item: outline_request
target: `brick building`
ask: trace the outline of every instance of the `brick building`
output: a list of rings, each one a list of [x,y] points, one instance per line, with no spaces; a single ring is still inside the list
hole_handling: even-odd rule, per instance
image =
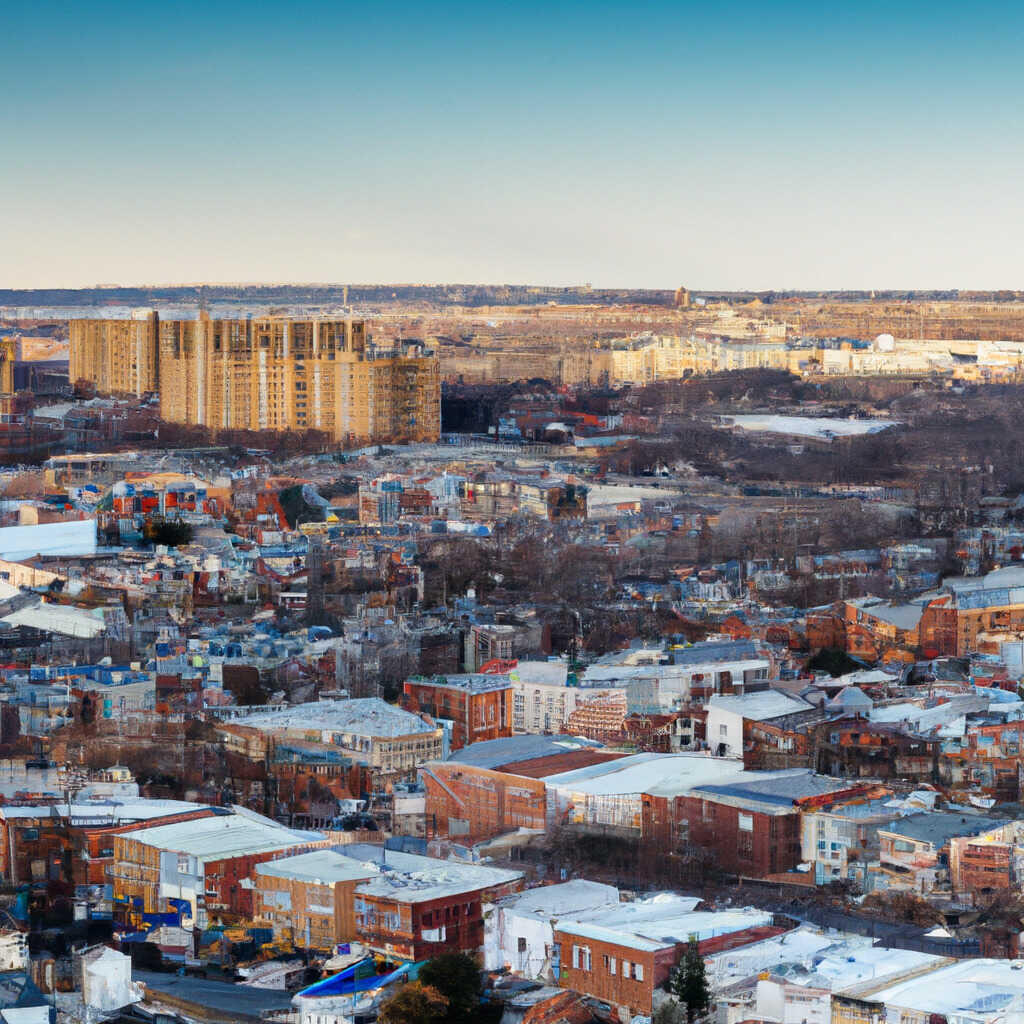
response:
[[[254,907],[253,912],[255,923],[273,928],[275,942],[318,952],[332,951],[336,945],[357,939],[354,903],[356,886],[380,873],[378,869],[326,848],[257,864],[253,874]]]
[[[461,862],[445,861],[373,847],[356,846],[345,848],[346,854],[361,861],[374,863],[381,872],[378,876],[357,886],[354,895],[355,924],[359,940],[375,953],[399,960],[417,962],[448,952],[478,953],[482,948],[484,939],[483,905],[520,890],[523,884],[522,873]]]
[[[583,744],[571,736],[538,737],[520,736],[475,745],[458,752],[450,760],[426,764],[419,773],[426,793],[427,828],[432,834],[475,842],[520,828],[545,830],[547,818],[547,790],[544,780],[546,776],[617,758],[623,755]]]
[[[114,903],[151,913],[168,911],[171,896],[190,907],[190,914],[200,927],[205,927],[212,919],[225,914],[246,919],[252,917],[253,901],[251,878],[256,865],[276,857],[328,845],[331,841],[318,834],[291,830],[253,814],[216,809],[208,818],[151,827],[114,837],[114,862],[111,869]]]
[[[711,912],[692,910],[695,900],[676,897],[660,902],[648,900],[606,908],[581,920],[558,920],[554,926],[553,966],[559,985],[609,1004],[622,1022],[629,1022],[636,1013],[647,1017],[664,997],[662,987],[681,958],[691,937],[697,940],[699,952],[707,956],[779,935],[785,929],[775,925],[771,913],[753,910]]]
[[[718,868],[725,872],[762,878],[791,871],[801,862],[801,812],[852,790],[859,792],[861,787],[799,768],[746,779],[742,775],[730,783],[698,786],[676,797],[643,794],[643,838],[668,853],[696,848],[711,853]]]
[[[512,684],[507,676],[470,674],[464,675],[439,676],[431,679],[414,678],[405,682],[401,704],[407,711],[451,723],[451,750],[457,750],[474,743],[512,736]]]
[[[619,1009],[620,1020],[629,1021],[634,1014],[649,1015],[652,1010],[655,992],[666,982],[681,956],[682,943],[631,935],[590,923],[559,923],[555,930],[555,944],[559,982],[562,987],[581,992]]]

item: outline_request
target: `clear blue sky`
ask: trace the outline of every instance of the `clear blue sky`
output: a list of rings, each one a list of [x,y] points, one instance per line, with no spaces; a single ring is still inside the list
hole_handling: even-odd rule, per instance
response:
[[[427,3],[33,2],[6,0],[0,6],[0,287],[206,281],[459,281],[711,288],[1024,287],[1024,11],[1017,3],[686,3]]]

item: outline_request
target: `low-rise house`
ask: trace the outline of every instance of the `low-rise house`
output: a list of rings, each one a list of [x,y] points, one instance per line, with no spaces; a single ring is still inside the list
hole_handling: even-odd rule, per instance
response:
[[[796,734],[800,727],[821,717],[820,712],[815,706],[802,699],[780,691],[770,689],[765,691],[731,696],[713,695],[707,703],[706,740],[713,752],[723,757],[742,757],[748,746],[755,742],[754,727],[758,725],[773,727],[775,731],[770,737],[763,729],[757,738],[760,743],[771,743],[784,752],[796,752],[800,742]]]
[[[940,882],[948,883],[950,879],[949,844],[955,837],[976,836],[1004,824],[1001,820],[968,813],[931,812],[905,816],[888,826],[879,829],[879,877],[873,886],[894,889],[908,889],[927,893]]]
[[[263,711],[252,709],[252,713],[217,726],[228,750],[263,763],[269,746],[280,740],[302,740],[329,745],[356,763],[364,765],[371,770],[376,788],[383,790],[389,782],[412,777],[420,764],[443,755],[443,730],[419,716],[395,707],[377,698],[345,700],[324,700],[280,709]]]

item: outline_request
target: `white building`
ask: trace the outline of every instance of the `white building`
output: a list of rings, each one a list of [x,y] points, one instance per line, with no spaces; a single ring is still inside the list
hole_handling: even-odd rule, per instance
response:
[[[707,706],[706,739],[710,750],[720,756],[742,757],[744,749],[744,721],[771,722],[808,714],[816,710],[808,702],[775,690],[769,690],[750,694],[730,696],[717,695],[711,697]]]
[[[508,673],[513,687],[513,731],[517,733],[542,734],[555,734],[563,732],[570,714],[577,707],[579,688],[567,686],[567,666],[565,662],[521,661]]]
[[[495,905],[485,919],[484,965],[489,971],[505,967],[530,979],[539,978],[549,970],[553,941],[553,926],[557,918],[619,907],[619,893],[615,887],[581,879],[561,884],[543,887],[505,898]]]

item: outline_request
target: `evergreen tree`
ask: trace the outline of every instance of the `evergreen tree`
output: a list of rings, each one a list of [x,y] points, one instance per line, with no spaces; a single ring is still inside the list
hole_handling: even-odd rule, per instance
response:
[[[697,936],[691,936],[683,958],[673,973],[670,987],[672,992],[685,1007],[688,1024],[693,1024],[694,1020],[708,1010],[711,1001],[704,960],[700,953]]]

